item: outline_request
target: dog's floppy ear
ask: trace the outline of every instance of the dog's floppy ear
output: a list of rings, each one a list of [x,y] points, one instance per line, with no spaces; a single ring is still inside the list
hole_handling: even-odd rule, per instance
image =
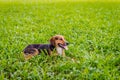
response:
[[[55,47],[55,40],[54,35],[50,40],[50,44],[54,45]]]

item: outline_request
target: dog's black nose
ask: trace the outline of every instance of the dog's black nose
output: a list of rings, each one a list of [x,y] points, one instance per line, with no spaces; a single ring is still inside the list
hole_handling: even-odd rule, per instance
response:
[[[66,41],[66,45],[69,45],[68,41],[67,43]]]

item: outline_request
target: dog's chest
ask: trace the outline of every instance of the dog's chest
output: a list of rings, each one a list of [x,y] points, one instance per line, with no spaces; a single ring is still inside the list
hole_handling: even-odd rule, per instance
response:
[[[61,55],[62,55],[63,51],[63,49],[59,47],[56,48],[58,54]]]

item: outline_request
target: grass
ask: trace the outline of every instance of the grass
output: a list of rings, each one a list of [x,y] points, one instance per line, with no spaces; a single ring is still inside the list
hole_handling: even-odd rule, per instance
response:
[[[88,80],[88,79],[92,80],[96,79],[101,80],[119,80],[120,78],[120,25],[120,3],[116,2],[112,3],[113,2],[78,2],[80,1],[74,2],[58,2],[46,3],[48,2],[42,3],[41,2],[35,3],[21,3],[17,2],[1,2],[0,5],[0,79],[3,80],[7,79],[14,80],[27,80],[25,79],[34,80],[38,79],[43,80]],[[77,63],[71,61],[59,56],[57,57],[53,56],[51,57],[43,55],[44,54],[34,57],[28,61],[25,61],[22,54],[22,50],[29,44],[34,43],[49,43],[50,37],[57,34],[64,35],[68,42],[70,42],[69,49],[66,53],[66,55],[77,60]]]

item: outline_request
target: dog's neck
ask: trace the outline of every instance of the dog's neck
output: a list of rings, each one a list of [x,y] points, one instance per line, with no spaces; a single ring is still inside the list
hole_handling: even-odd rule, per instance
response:
[[[63,49],[60,47],[56,47],[57,55],[59,55],[65,57],[65,54],[64,49]]]
[[[52,51],[56,48],[51,44],[49,44],[51,52]]]
[[[57,54],[59,55],[63,55],[64,51],[61,47],[56,47]]]
[[[64,56],[65,56],[64,49],[63,49],[60,47],[55,47],[54,45],[50,44],[49,47],[50,45],[50,49],[52,52],[55,48],[57,52],[57,55]]]

